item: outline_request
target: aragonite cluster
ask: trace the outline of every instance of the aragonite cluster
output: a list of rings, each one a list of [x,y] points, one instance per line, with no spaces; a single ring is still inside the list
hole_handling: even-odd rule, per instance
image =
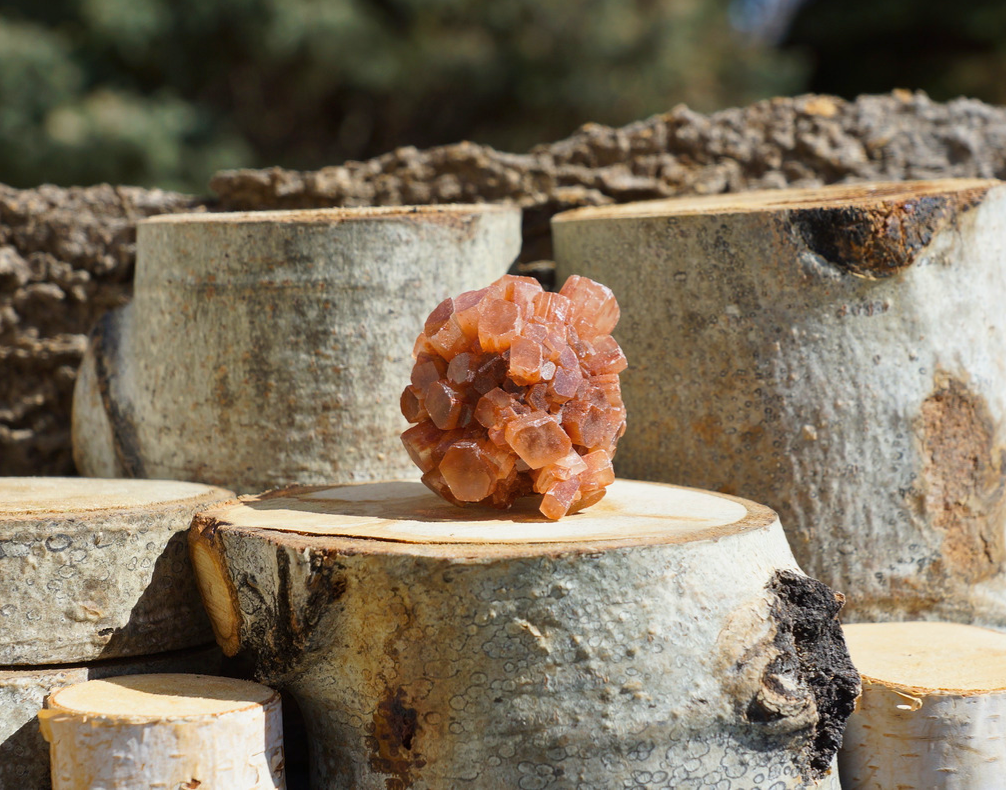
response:
[[[626,358],[611,334],[620,316],[612,290],[585,277],[571,276],[558,293],[545,291],[533,278],[506,275],[487,287],[444,300],[429,316],[415,346],[411,382],[401,395],[401,411],[412,425],[401,437],[427,486],[453,504],[482,503],[507,509],[521,496],[542,494],[540,510],[554,520],[599,501],[614,478],[612,459],[627,422],[618,376],[626,366]]]

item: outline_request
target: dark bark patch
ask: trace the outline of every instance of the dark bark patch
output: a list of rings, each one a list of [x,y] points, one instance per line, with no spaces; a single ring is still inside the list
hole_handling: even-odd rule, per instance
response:
[[[940,376],[933,392],[922,404],[919,424],[923,457],[924,511],[935,527],[943,533],[942,565],[948,573],[967,582],[981,581],[998,573],[1006,557],[1002,524],[1006,515],[1006,450],[996,446],[994,423],[985,400],[956,378]]]
[[[809,249],[844,272],[868,279],[881,279],[897,274],[913,264],[917,256],[932,240],[937,233],[957,220],[959,215],[979,204],[990,187],[982,186],[951,192],[918,196],[900,195],[896,198],[853,204],[794,209],[791,215],[792,221]]]
[[[305,590],[295,590],[293,585],[299,583],[293,578],[290,552],[286,547],[278,546],[276,550],[277,583],[274,604],[262,606],[258,616],[253,620],[255,633],[243,640],[247,644],[255,645],[257,650],[257,674],[263,681],[276,683],[300,662],[310,647],[311,635],[318,624],[345,592],[347,585],[335,556],[322,552],[311,552]]]
[[[89,343],[94,353],[96,381],[101,401],[112,431],[112,443],[117,462],[124,477],[137,478],[146,478],[137,433],[130,409],[113,396],[114,380],[121,375],[119,360],[122,337],[118,320],[119,313],[111,312],[101,318],[91,333]]]
[[[813,697],[817,714],[813,729],[811,750],[800,758],[810,776],[818,778],[828,771],[841,742],[847,720],[853,710],[860,691],[860,677],[852,662],[845,644],[838,617],[845,598],[820,582],[793,571],[778,571],[768,587],[775,598],[770,611],[776,624],[774,643],[779,655],[768,667],[763,689],[758,696],[765,696],[757,708],[763,717],[791,714],[800,703],[799,696],[791,692],[794,686],[808,690]],[[783,693],[772,690],[780,684]],[[782,677],[782,684],[773,681]]]
[[[379,704],[373,716],[373,734],[367,736],[367,745],[371,752],[370,765],[375,772],[388,775],[385,781],[386,790],[402,790],[412,786],[415,779],[414,771],[426,765],[414,748],[414,740],[418,731],[418,711],[407,705],[404,688],[399,687],[394,694],[390,692]]]

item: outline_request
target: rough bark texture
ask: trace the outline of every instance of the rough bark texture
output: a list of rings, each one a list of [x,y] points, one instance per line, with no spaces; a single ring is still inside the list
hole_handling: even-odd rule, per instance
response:
[[[132,674],[175,672],[215,674],[220,671],[221,659],[219,648],[213,646],[196,650],[114,661],[36,668],[0,668],[0,787],[4,790],[51,790],[49,746],[42,737],[36,717],[49,693],[58,688],[95,679]]]
[[[53,790],[110,790],[226,788],[245,790],[285,790],[285,779],[280,695],[274,690],[248,681],[183,673],[169,673],[102,679],[62,689],[51,694],[38,718],[43,736],[50,744]]]
[[[933,103],[923,94],[900,91],[890,95],[861,97],[851,102],[823,95],[766,101],[705,116],[683,107],[619,129],[589,123],[570,137],[519,156],[468,143],[422,151],[406,147],[363,163],[351,162],[312,173],[278,169],[225,171],[212,178],[211,186],[226,207],[245,209],[483,201],[510,201],[525,207],[525,261],[552,258],[548,221],[555,212],[583,205],[600,205],[691,194],[709,194],[791,186],[804,187],[838,182],[1006,176],[1006,110],[963,99],[944,104]]]
[[[797,571],[776,517],[764,507],[702,492],[617,480],[601,503],[561,522],[546,522],[529,506],[504,515],[478,508],[457,512],[416,483],[280,492],[200,514],[190,535],[197,570],[221,643],[254,659],[261,680],[291,690],[305,716],[311,742],[313,786],[320,790],[466,787],[564,790],[621,787],[674,788],[714,786],[727,790],[837,787],[834,759],[840,734],[859,688],[835,619],[841,599]]]
[[[900,93],[862,97],[853,102],[819,96],[778,99],[704,116],[682,107],[618,130],[589,124],[567,139],[518,156],[467,143],[424,151],[402,149],[363,163],[351,163],[308,173],[276,169],[223,172],[211,181],[225,208],[260,209],[472,201],[508,201],[525,208],[523,261],[552,258],[548,222],[553,213],[569,208],[676,195],[824,184],[856,180],[897,180],[942,177],[1006,177],[1006,110],[965,99],[938,105],[921,94]],[[106,186],[66,190],[49,187],[21,192],[0,186],[0,474],[57,474],[71,472],[69,441],[70,392],[87,331],[101,312],[128,297],[133,254],[133,225],[137,216],[189,209],[193,198],[162,192]]]
[[[79,470],[86,475],[197,480],[251,493],[289,484],[391,479],[417,473],[399,438],[404,426],[398,396],[411,371],[413,345],[429,311],[447,296],[481,287],[505,274],[520,250],[520,214],[515,208],[496,205],[207,215],[153,219],[140,225],[135,300],[103,321],[85,358],[73,407],[74,455]]]
[[[75,478],[0,478],[0,666],[33,666],[151,654],[203,644],[212,639],[210,625],[202,609],[185,543],[185,532],[196,512],[234,497],[230,491],[195,484],[164,481],[100,481]]]
[[[74,474],[70,445],[70,405],[76,372],[86,344],[86,334],[103,311],[125,303],[130,296],[135,248],[135,222],[145,216],[191,209],[196,204],[193,198],[163,191],[109,186],[63,189],[50,186],[21,191],[0,185],[0,475]]]
[[[626,477],[671,481],[761,498],[780,512],[796,557],[806,572],[847,595],[849,620],[942,619],[1006,628],[1006,316],[1006,285],[1002,241],[1006,228],[1006,187],[997,181],[949,180],[898,187],[846,187],[705,199],[573,212],[553,222],[559,276],[576,272],[609,284],[624,312],[616,334],[631,364],[621,380],[631,428],[620,442],[615,468]],[[825,246],[808,244],[806,216],[862,219],[845,237],[847,253],[824,257]]]

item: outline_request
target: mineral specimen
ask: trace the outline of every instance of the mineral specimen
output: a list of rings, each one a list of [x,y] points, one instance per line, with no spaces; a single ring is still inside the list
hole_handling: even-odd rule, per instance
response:
[[[600,501],[613,478],[612,457],[626,426],[626,412],[620,395],[619,374],[627,365],[625,357],[611,333],[619,318],[618,303],[609,288],[584,277],[570,276],[559,293],[547,292],[532,278],[506,275],[488,287],[445,300],[432,311],[414,347],[415,363],[410,382],[401,395],[401,411],[412,426],[401,435],[404,445],[423,473],[422,482],[442,497],[455,504],[479,502],[508,509],[518,497],[541,494],[540,511],[552,520]]]

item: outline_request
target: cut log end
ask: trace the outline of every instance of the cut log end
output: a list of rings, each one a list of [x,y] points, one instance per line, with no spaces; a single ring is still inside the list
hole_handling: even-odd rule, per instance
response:
[[[540,514],[532,497],[520,501],[507,512],[480,506],[457,508],[434,495],[419,482],[401,481],[333,487],[295,487],[241,499],[240,504],[227,504],[200,515],[196,530],[208,534],[215,526],[274,530],[284,532],[382,541],[390,551],[394,543],[443,545],[443,553],[468,553],[482,546],[498,551],[539,544],[599,544],[609,548],[611,543],[674,543],[711,539],[773,524],[777,517],[769,508],[732,497],[678,487],[622,480],[611,485],[605,498],[593,506],[559,520],[549,520]],[[200,546],[200,538],[193,537],[194,547]]]
[[[218,716],[270,704],[278,700],[278,693],[268,687],[252,682],[206,675],[182,674],[149,674],[94,680],[60,689],[51,695],[47,705],[48,715],[71,714],[94,718],[150,722],[171,721],[195,717]]]
[[[876,206],[892,203],[904,203],[934,196],[953,194],[971,197],[977,201],[990,188],[1002,183],[993,179],[939,179],[926,181],[889,182],[839,185],[801,189],[769,190],[645,201],[609,206],[586,207],[565,212],[554,217],[553,224],[609,218],[654,217],[699,214],[727,214],[802,209],[838,209],[853,206]]]
[[[817,188],[758,191],[747,193],[671,199],[613,206],[583,208],[559,215],[552,220],[555,226],[581,222],[695,215],[723,216],[756,213],[776,213],[800,235],[807,249],[843,272],[868,279],[879,279],[893,275],[911,265],[938,232],[957,220],[958,215],[981,203],[988,191],[1002,182],[986,179],[946,179],[925,181],[840,185]]]
[[[198,586],[218,643],[227,656],[235,656],[239,649],[239,637],[240,619],[235,590],[222,565],[220,553],[211,549],[207,541],[208,537],[200,530],[201,521],[198,515],[194,522],[194,527],[190,532],[190,555],[195,572]]]
[[[1006,692],[1006,634],[973,626],[942,622],[897,622],[845,625],[844,630],[845,638],[856,666],[866,681],[913,694],[945,694],[968,695]]]
[[[142,220],[142,226],[178,224],[255,224],[272,223],[305,224],[331,223],[335,221],[359,222],[372,220],[421,218],[426,221],[442,219],[447,222],[460,218],[481,216],[488,213],[511,214],[515,211],[509,204],[444,204],[413,206],[338,207],[311,209],[271,211],[242,211],[159,215]]]
[[[163,480],[127,480],[47,477],[41,478],[16,477],[3,479],[0,501],[0,526],[6,521],[25,518],[109,510],[117,511],[166,506],[173,507],[198,506],[200,501],[211,502],[232,498],[230,492],[200,484]]]

